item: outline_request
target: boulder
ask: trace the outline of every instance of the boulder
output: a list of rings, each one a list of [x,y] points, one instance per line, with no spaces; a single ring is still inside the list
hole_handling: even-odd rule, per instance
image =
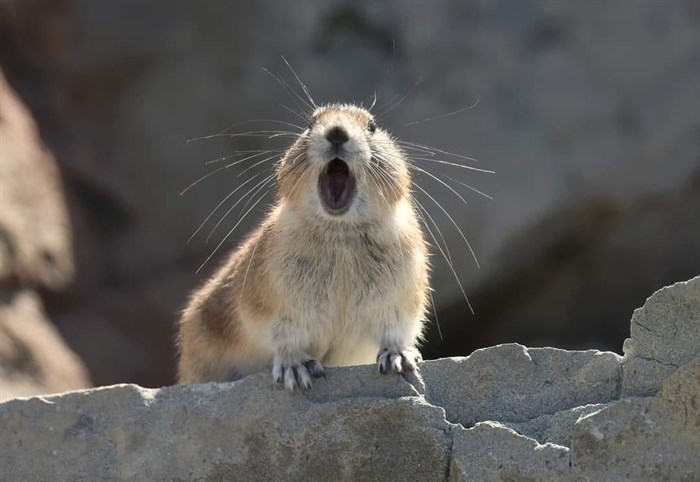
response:
[[[681,282],[662,289],[653,294],[640,309],[635,310],[631,322],[630,330],[631,338],[626,339],[623,347],[625,355],[623,362],[623,396],[642,396],[656,393],[665,379],[679,367],[700,355],[700,286],[699,277],[687,282]]]
[[[329,383],[319,382],[309,394],[292,394],[271,386],[269,373],[259,374],[234,383],[174,387],[151,391],[130,384],[67,394],[62,396],[11,401],[1,406],[2,435],[0,443],[3,476],[10,479],[65,480],[321,480],[438,480],[444,478],[449,458],[449,427],[440,408],[424,403],[401,377],[386,379],[367,367],[328,371]],[[38,464],[36,457],[41,453],[46,454]]]
[[[495,420],[502,422],[523,422],[545,414],[550,414],[582,405],[607,402],[616,399],[619,395],[621,380],[620,357],[612,352],[584,351],[568,351],[551,348],[528,348],[515,344],[508,344],[478,350],[468,357],[442,360],[438,363],[425,362],[421,370],[425,385],[425,395],[427,400],[445,409],[448,420],[469,427],[480,421]],[[465,387],[469,387],[469,394],[465,397]]]
[[[53,291],[63,290],[72,280],[74,271],[70,221],[59,174],[55,159],[42,143],[34,120],[15,92],[7,83],[0,69],[0,138],[2,142],[2,168],[0,174],[0,284],[17,283],[27,286],[47,288]]]
[[[43,144],[33,119],[25,106],[8,84],[0,70],[0,349],[0,400],[22,396],[27,396],[90,387],[90,381],[84,364],[67,345],[47,315],[41,296],[44,292],[56,296],[68,289],[73,279],[74,270],[71,226],[61,181],[54,157]]]
[[[543,445],[508,428],[497,422],[480,422],[468,430],[458,426],[451,432],[454,438],[449,481],[496,480],[561,480],[570,477],[569,458],[569,450],[565,447],[548,443]]]
[[[681,368],[663,383],[660,393],[653,397],[623,399],[580,420],[574,427],[571,448],[571,462],[575,472],[584,474],[592,480],[697,480],[700,475],[700,387],[700,359]]]

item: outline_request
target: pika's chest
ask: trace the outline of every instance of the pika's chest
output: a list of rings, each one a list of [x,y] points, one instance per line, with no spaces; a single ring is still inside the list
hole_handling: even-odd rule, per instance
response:
[[[345,317],[348,313],[361,311],[364,307],[388,300],[397,290],[397,284],[402,277],[402,255],[396,247],[378,242],[368,237],[360,237],[348,241],[331,243],[321,247],[300,246],[296,249],[292,250],[281,259],[285,297],[299,310],[324,316]]]

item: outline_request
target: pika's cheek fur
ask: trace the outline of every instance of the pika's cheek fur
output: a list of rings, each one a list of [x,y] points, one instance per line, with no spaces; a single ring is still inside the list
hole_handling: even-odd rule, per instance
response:
[[[277,167],[277,199],[274,206],[253,233],[233,252],[210,279],[192,295],[179,323],[179,382],[186,383],[221,381],[266,369],[270,370],[274,382],[290,390],[310,388],[314,380],[325,376],[324,366],[376,363],[380,373],[398,373],[415,369],[428,300],[428,254],[411,196],[409,173],[400,151],[383,131],[367,131],[372,119],[365,109],[346,105],[331,105],[314,112],[315,126],[289,149]]]

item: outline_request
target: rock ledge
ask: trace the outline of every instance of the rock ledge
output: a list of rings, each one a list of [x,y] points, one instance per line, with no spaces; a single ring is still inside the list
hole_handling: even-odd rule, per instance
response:
[[[318,382],[308,393],[290,394],[273,386],[266,372],[233,383],[144,389],[134,385],[118,385],[51,396],[11,400],[0,405],[0,471],[3,480],[520,480],[697,480],[700,476],[700,339],[700,277],[659,290],[632,316],[631,337],[624,344],[625,357],[593,350],[572,351],[507,344],[479,350],[467,357],[422,362],[420,373],[399,377],[380,376],[369,366],[329,369],[327,381]]]

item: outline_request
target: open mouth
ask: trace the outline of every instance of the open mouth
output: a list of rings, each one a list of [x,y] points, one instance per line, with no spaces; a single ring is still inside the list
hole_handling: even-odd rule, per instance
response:
[[[347,164],[341,159],[335,158],[327,164],[319,178],[319,191],[321,199],[327,211],[331,214],[342,214],[347,211],[354,195],[355,187],[355,180]]]

